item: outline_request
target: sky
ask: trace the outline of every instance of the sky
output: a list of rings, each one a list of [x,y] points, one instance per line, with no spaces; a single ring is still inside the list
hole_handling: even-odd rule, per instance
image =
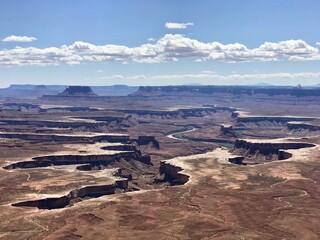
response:
[[[0,87],[6,87],[12,84],[112,85],[117,84],[138,85],[172,85],[191,84],[220,85],[248,85],[262,83],[277,85],[314,85],[320,83],[320,0],[314,0],[138,0],[27,0],[2,0],[0,6]]]

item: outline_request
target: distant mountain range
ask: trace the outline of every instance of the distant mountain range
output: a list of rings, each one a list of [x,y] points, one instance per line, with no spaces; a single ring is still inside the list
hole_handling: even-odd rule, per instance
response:
[[[23,85],[17,84],[13,84],[6,88],[0,89],[0,97],[13,98],[29,98],[31,99],[40,97],[44,95],[56,95],[63,92],[69,86],[65,85],[35,85],[27,84]],[[138,90],[139,87],[130,86],[124,85],[115,85],[111,86],[91,86],[92,91],[97,94],[103,96],[126,96]]]
[[[64,85],[47,85],[17,84],[13,84],[9,87],[0,89],[0,97],[5,98],[14,98],[31,99],[35,99],[43,96],[44,95],[55,95],[60,94],[66,90],[70,86]],[[126,96],[135,93],[140,88],[135,86],[119,85],[114,85],[112,86],[91,86],[92,91],[96,94],[100,96]],[[267,83],[256,83],[258,84],[250,85],[245,87],[249,87],[265,89],[264,88],[276,89],[280,88],[289,89],[300,88],[305,89],[320,88],[320,83],[312,86],[305,86],[299,87],[295,86],[277,86]],[[202,88],[207,86],[197,83],[193,83],[184,85],[186,87],[200,87]],[[214,86],[220,88],[232,88],[237,87],[235,86]],[[237,86],[239,88],[246,86]]]
[[[258,83],[251,85],[254,86],[267,87],[274,86],[274,85],[267,83],[260,82],[262,83]]]
[[[201,86],[204,84],[196,83],[191,83],[187,84],[184,84],[184,86]]]

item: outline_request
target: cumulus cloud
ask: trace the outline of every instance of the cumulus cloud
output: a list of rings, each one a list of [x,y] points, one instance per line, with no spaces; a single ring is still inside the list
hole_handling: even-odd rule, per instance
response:
[[[19,36],[12,35],[7,37],[1,40],[4,42],[32,42],[38,39],[34,37],[20,36]]]
[[[100,62],[119,61],[123,63],[129,63],[133,62],[144,63],[157,63],[173,61],[179,61],[180,59],[189,58],[196,62],[211,61],[222,61],[230,63],[243,62],[270,61],[292,61],[315,60],[320,60],[319,49],[306,43],[304,40],[289,40],[278,42],[266,42],[255,48],[250,48],[240,43],[224,44],[217,42],[203,42],[177,34],[167,34],[154,42],[150,42],[134,47],[130,47],[122,45],[97,45],[81,41],[77,41],[70,45],[65,45],[58,47],[41,48],[29,47],[25,48],[21,47],[0,50],[0,66],[12,66],[35,65],[43,66],[65,64],[77,64],[89,62]]]
[[[190,22],[186,23],[179,23],[167,22],[166,24],[165,22],[165,27],[168,29],[185,29],[190,26],[193,26],[194,24]]]
[[[83,59],[81,56],[74,54],[67,49],[69,47],[63,46],[59,48],[53,47],[41,49],[32,47],[24,48],[20,47],[16,47],[12,49],[0,51],[0,66],[37,66],[58,65],[64,63],[72,65],[73,64],[79,64]]]

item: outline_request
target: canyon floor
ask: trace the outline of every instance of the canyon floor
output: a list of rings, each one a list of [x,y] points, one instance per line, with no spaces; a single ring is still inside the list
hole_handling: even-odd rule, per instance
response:
[[[201,94],[173,90],[169,93],[160,91],[146,92],[142,90],[127,97],[68,97],[64,96],[33,99],[4,98],[0,100],[0,239],[164,239],[232,239],[236,240],[253,239],[320,239],[320,96],[305,96],[231,93]]]

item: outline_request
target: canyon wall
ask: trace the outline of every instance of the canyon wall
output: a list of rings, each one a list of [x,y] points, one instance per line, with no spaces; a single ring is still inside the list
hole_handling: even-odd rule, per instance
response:
[[[253,154],[257,151],[258,151],[262,154],[278,154],[279,150],[282,149],[297,149],[316,146],[314,144],[299,142],[273,142],[275,143],[267,142],[253,142],[245,140],[239,139],[237,139],[235,143],[235,148],[244,148],[250,150],[250,153]]]
[[[71,191],[66,195],[60,197],[54,198],[48,198],[36,200],[26,201],[15,203],[11,206],[20,207],[36,207],[40,209],[54,209],[63,208],[69,205],[71,201],[79,198],[92,197],[97,197],[114,194],[117,188],[125,190],[129,189],[128,188],[128,180],[126,179],[116,180],[114,184],[103,185],[87,186],[77,189]]]
[[[122,143],[130,141],[130,137],[126,135],[95,135],[91,136],[75,135],[60,135],[48,134],[26,133],[7,133],[1,132],[0,135],[1,138],[14,138],[26,140],[52,141],[59,142],[96,142],[101,141],[114,142],[118,142]]]
[[[168,162],[164,161],[161,161],[160,164],[160,168],[159,170],[160,174],[164,174],[165,176],[165,180],[169,181],[171,184],[172,185],[182,185],[188,182],[189,180],[189,176],[185,174],[180,173],[183,169],[181,167],[173,165]]]
[[[287,125],[288,129],[292,130],[301,129],[306,129],[312,131],[318,131],[320,130],[320,126],[316,125],[308,124],[310,123],[296,122],[288,122]]]

